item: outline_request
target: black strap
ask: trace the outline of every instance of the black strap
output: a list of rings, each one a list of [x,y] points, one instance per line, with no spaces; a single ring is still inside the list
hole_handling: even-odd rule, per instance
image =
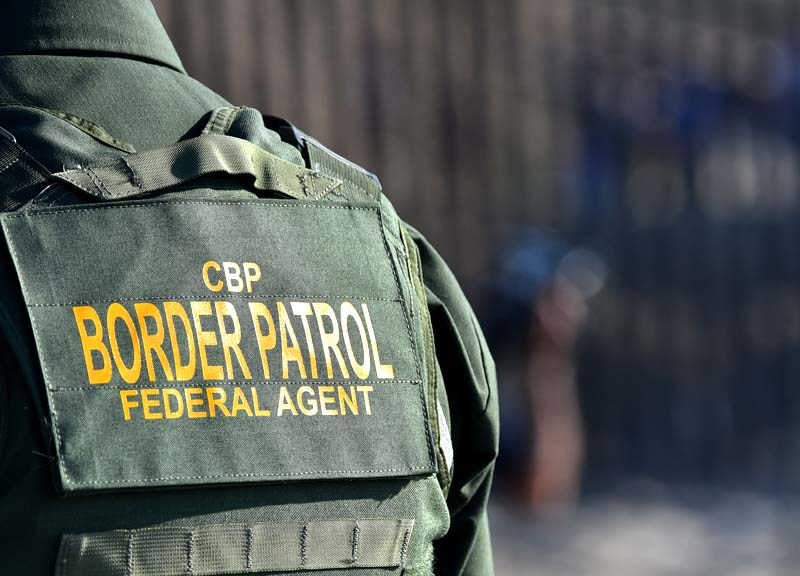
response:
[[[50,176],[50,172],[23,149],[12,134],[4,129],[0,128],[0,212],[14,211],[34,198],[39,191],[41,186]]]

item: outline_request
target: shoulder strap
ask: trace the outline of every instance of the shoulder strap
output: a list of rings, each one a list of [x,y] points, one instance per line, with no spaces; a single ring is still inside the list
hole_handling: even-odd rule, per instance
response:
[[[83,167],[54,174],[54,178],[71,184],[100,200],[116,200],[131,199],[156,193],[206,175],[225,174],[236,176],[252,176],[255,189],[277,191],[297,199],[318,200],[324,198],[343,183],[339,178],[302,167],[282,159],[243,139],[214,133],[208,133],[170,146],[142,151],[110,162]]]
[[[51,174],[48,170],[25,151],[16,141],[15,137],[9,132],[0,127],[0,212],[14,211],[32,199],[38,192],[40,187]]]

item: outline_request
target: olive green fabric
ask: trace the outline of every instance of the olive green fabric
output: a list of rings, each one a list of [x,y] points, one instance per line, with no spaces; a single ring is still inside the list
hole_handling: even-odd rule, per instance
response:
[[[245,572],[266,573],[331,569],[354,571],[363,576],[365,568],[398,568],[388,572],[397,574],[405,564],[414,525],[413,519],[386,520],[372,519],[242,524],[233,523],[190,527],[163,527],[65,536],[60,550],[56,576],[183,576],[188,573],[197,576],[209,576]]]
[[[422,558],[424,542],[435,538],[436,574],[492,574],[486,507],[497,447],[497,402],[493,363],[472,312],[448,267],[418,232],[407,229],[419,252],[435,343],[436,366],[443,413],[449,424],[454,448],[452,481],[447,500],[449,531],[437,518],[436,506],[445,506],[435,477],[413,482],[356,480],[338,487],[334,496],[324,484],[290,484],[276,492],[271,484],[190,490],[58,496],[51,476],[56,470],[54,454],[44,440],[50,434],[48,421],[37,416],[46,413],[44,391],[27,313],[8,252],[0,250],[0,369],[0,445],[0,554],[5,574],[52,574],[61,535],[134,528],[180,522],[201,512],[216,522],[265,522],[336,516],[362,518],[373,513],[378,502],[385,517],[417,519],[408,557]],[[59,2],[17,0],[0,23],[14,30],[0,36],[0,104],[33,106],[63,112],[97,124],[116,139],[140,150],[167,145],[196,132],[197,119],[228,102],[183,73],[147,1],[78,0]],[[54,126],[31,110],[25,119],[19,111],[0,109],[0,126],[14,122],[18,140],[52,171],[62,170],[67,154],[53,143]],[[258,123],[250,112],[237,127],[271,153],[301,165],[299,151]],[[89,151],[91,136],[80,131],[66,168],[97,154]],[[120,42],[108,50],[99,50],[94,38],[103,39],[108,30]],[[429,573],[425,559],[406,568],[408,575]],[[143,38],[151,49],[146,55],[133,45]],[[120,151],[100,146],[111,158]],[[390,243],[400,235],[389,230]],[[26,27],[28,22],[40,22],[37,28]],[[245,510],[267,510],[257,514]]]
[[[255,144],[241,138],[224,135],[207,134],[164,148],[155,148],[115,160],[107,164],[96,164],[58,173],[54,177],[68,182],[101,199],[115,200],[145,196],[175,186],[185,184],[196,178],[218,174],[249,177],[253,186],[259,190],[279,192],[292,198],[318,200],[323,199],[343,184],[343,180],[307,169],[270,154]]]
[[[127,204],[94,204],[76,208],[27,210],[3,215],[1,221],[26,300],[44,374],[63,490],[120,487],[145,487],[263,481],[424,475],[436,472],[426,414],[422,372],[406,303],[411,298],[400,281],[384,237],[379,207],[318,202],[161,200]],[[145,346],[145,333],[160,335],[157,349]],[[222,348],[224,334],[235,334],[235,348]],[[107,369],[108,377],[93,382],[90,370]],[[195,314],[201,303],[207,308],[205,325]],[[191,372],[178,379],[179,365],[192,365]],[[122,322],[111,321],[112,306],[119,310]],[[91,319],[78,320],[78,310],[91,312]],[[182,314],[168,318],[167,303]],[[263,345],[259,334],[273,338],[268,348]],[[85,359],[88,350],[106,357]],[[104,250],[110,237],[115,250]],[[239,411],[232,402],[239,391]]]
[[[0,211],[14,210],[30,199],[28,192],[34,187],[44,182],[49,175],[47,169],[27,153],[25,149],[20,146],[13,135],[7,132],[0,132],[0,190],[4,191],[0,199]]]

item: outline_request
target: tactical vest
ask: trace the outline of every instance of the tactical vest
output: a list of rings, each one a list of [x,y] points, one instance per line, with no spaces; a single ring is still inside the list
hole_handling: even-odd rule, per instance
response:
[[[322,575],[433,574],[432,542],[445,534],[450,522],[445,500],[452,458],[445,403],[441,399],[418,251],[374,177],[276,118],[267,120],[304,149],[306,167],[292,163],[228,132],[236,115],[255,115],[252,109],[228,108],[214,111],[200,134],[166,147],[136,152],[90,122],[52,111],[17,110],[48,126],[36,150],[15,141],[13,127],[0,135],[0,220],[7,250],[0,261],[6,293],[0,325],[19,367],[0,387],[3,403],[0,413],[13,449],[1,457],[0,508],[7,531],[3,574],[56,574],[60,576],[122,576],[316,573]]]

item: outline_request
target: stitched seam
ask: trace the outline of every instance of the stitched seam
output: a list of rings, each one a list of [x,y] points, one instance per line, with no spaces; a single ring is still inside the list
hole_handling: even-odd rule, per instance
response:
[[[300,566],[305,566],[307,562],[307,555],[308,533],[308,526],[307,524],[302,527],[300,534]]]
[[[405,303],[403,296],[399,273],[396,263],[392,257],[390,246],[386,233],[383,210],[379,209],[377,214],[379,227],[383,240],[384,246],[394,277],[399,298]],[[423,408],[424,427],[428,451],[429,463],[436,467],[437,461],[431,438],[432,434],[425,393],[424,386],[420,386],[421,403]],[[407,306],[403,305],[403,314],[414,358],[416,378],[421,380],[423,377],[420,365],[420,353],[417,348],[414,335],[412,329]]]
[[[149,295],[113,298],[102,298],[58,303],[41,303],[27,304],[27,308],[43,308],[60,307],[107,302],[111,303],[115,302],[161,300],[167,301],[174,300],[203,299],[215,300],[220,299],[218,295],[203,293],[189,293],[183,296],[169,296]],[[324,299],[333,299],[395,303],[403,302],[397,299],[376,297],[361,297],[346,295],[310,295],[284,294],[269,294],[265,295],[251,294],[228,294],[224,299],[232,298],[239,299],[263,299],[296,298],[307,300]]]
[[[417,293],[417,298],[420,308],[420,313],[426,357],[428,382],[431,397],[429,417],[434,420],[436,441],[436,453],[437,461],[441,469],[440,474],[442,487],[446,494],[451,481],[450,472],[441,442],[442,438],[441,429],[442,423],[439,422],[438,377],[436,366],[436,357],[432,323],[427,305],[424,289],[424,280],[422,275],[420,255],[419,250],[407,233],[401,227],[401,241],[409,253],[407,262],[413,288]]]
[[[245,566],[247,570],[252,570],[252,563],[253,535],[253,530],[252,526],[247,526],[246,530],[245,553]]]
[[[97,174],[91,167],[88,167],[83,170],[90,178],[95,185],[102,192],[104,196],[108,197],[112,197],[111,193],[102,181]]]
[[[399,301],[403,304],[402,309],[409,339],[414,354],[416,375],[418,379],[422,378],[417,349],[414,339],[405,299],[403,293],[398,270],[391,252],[390,246],[385,232],[385,228],[382,211],[379,210],[377,214],[378,218],[378,225],[383,241],[385,252],[392,270]]]
[[[135,386],[139,388],[152,388],[156,389],[171,388],[194,387],[202,388],[237,385],[257,384],[278,385],[355,385],[372,384],[380,385],[395,384],[421,385],[423,381],[415,380],[387,380],[354,380],[342,381],[320,380],[286,381],[282,380],[236,381],[176,382],[172,381],[164,382],[145,382],[138,385],[129,384],[125,385],[107,384],[78,387],[48,387],[48,390],[55,392],[71,392],[84,391],[101,392],[105,390],[128,390]]]
[[[204,201],[167,201],[118,205],[97,205],[90,208],[49,209],[33,212],[6,214],[4,218],[38,217],[59,214],[79,212],[91,212],[97,210],[144,208],[178,205],[216,205],[239,206],[264,206],[282,208],[290,208],[309,207],[327,209],[356,210],[377,212],[381,209],[377,206],[356,206],[348,204],[328,204],[297,202],[291,204],[285,203],[264,203],[256,201],[244,202]],[[62,173],[59,177],[67,180],[77,186],[81,187],[77,182]]]
[[[213,127],[219,114],[223,108],[219,108],[214,110],[206,125],[203,129],[202,134],[207,134],[211,133]]]
[[[339,179],[357,189],[368,199],[374,201],[379,200],[379,196],[370,192],[365,188],[358,184],[353,180],[349,178],[345,179],[342,179],[341,176],[334,171],[324,166],[321,166],[321,171],[325,173],[326,175],[335,179]]]
[[[190,575],[194,574],[194,540],[195,538],[194,531],[189,531],[187,539],[187,558],[186,573]]]
[[[411,529],[406,529],[404,533],[400,551],[400,564],[401,566],[405,564],[409,545],[411,533]]]
[[[125,166],[126,166],[130,173],[131,179],[132,184],[137,187],[140,191],[145,192],[140,179],[135,171],[129,162],[125,157],[120,158]]]
[[[130,531],[128,535],[128,541],[126,549],[126,576],[133,576],[133,548],[134,538],[135,532]]]
[[[227,134],[231,126],[239,111],[243,110],[243,107],[235,107],[230,110],[227,116],[226,122],[223,131],[224,134]]]
[[[15,165],[19,162],[20,162],[20,158],[19,157],[15,157],[13,161],[6,166],[4,168],[0,169],[0,174],[1,174]]]
[[[181,480],[204,480],[246,478],[285,478],[311,476],[323,474],[361,474],[415,472],[431,472],[431,468],[427,466],[415,466],[413,467],[372,469],[340,470],[332,470],[328,469],[298,472],[274,473],[246,473],[219,475],[171,476],[138,479],[131,481],[111,480],[103,481],[99,480],[82,482],[71,482],[76,486],[132,486],[159,482]]]
[[[332,474],[394,473],[401,472],[430,471],[430,466],[393,469],[347,470],[332,471],[326,470],[278,474],[247,474],[227,475],[183,476],[139,479],[140,483],[150,483],[171,480],[196,480],[236,478],[299,477],[323,473]],[[400,302],[404,302],[396,266],[391,254],[383,223],[382,213],[379,207],[363,207],[346,205],[292,204],[262,204],[270,206],[293,208],[300,206],[311,206],[324,208],[371,211],[377,212],[378,226],[395,280],[396,288],[400,297]],[[139,204],[119,206],[99,206],[91,208],[58,210],[36,213],[27,213],[28,216],[39,216],[53,213],[86,212],[98,209],[116,209],[163,206],[164,202]],[[126,485],[120,481],[108,481],[72,482],[64,466],[64,458],[59,458],[59,464],[65,483],[80,486],[84,485],[88,486],[97,485],[113,486]],[[244,202],[184,201],[170,204],[186,205],[252,205],[257,203]],[[403,305],[403,315],[406,323],[411,345],[414,352],[416,374],[420,375],[418,354],[411,330],[406,307]],[[60,429],[55,409],[51,405],[54,427],[54,431],[60,452],[61,444]],[[426,417],[424,426],[428,432],[426,436],[430,457],[431,451],[429,425]],[[421,386],[420,391],[424,413],[428,413],[424,398],[424,393]],[[46,383],[49,380],[43,360],[41,361]],[[34,333],[38,333],[32,315],[31,316]],[[26,214],[16,214],[9,217],[20,217]],[[49,391],[61,391],[47,387]],[[40,360],[42,355],[39,349]]]
[[[312,198],[317,201],[322,199],[335,189],[342,185],[344,181],[340,178],[335,176],[329,174],[329,175],[323,177],[330,181],[329,185],[321,190],[321,191],[313,195]]]
[[[357,520],[353,529],[352,538],[351,563],[355,565],[358,560],[359,550],[359,546],[360,528]]]
[[[79,189],[86,192],[91,195],[98,196],[102,195],[101,191],[97,188],[96,192],[90,190],[82,183],[72,176],[62,171],[57,177],[68,182]],[[27,212],[25,213],[19,213],[7,215],[6,218],[19,218],[27,215],[29,216],[38,214],[35,212]]]

